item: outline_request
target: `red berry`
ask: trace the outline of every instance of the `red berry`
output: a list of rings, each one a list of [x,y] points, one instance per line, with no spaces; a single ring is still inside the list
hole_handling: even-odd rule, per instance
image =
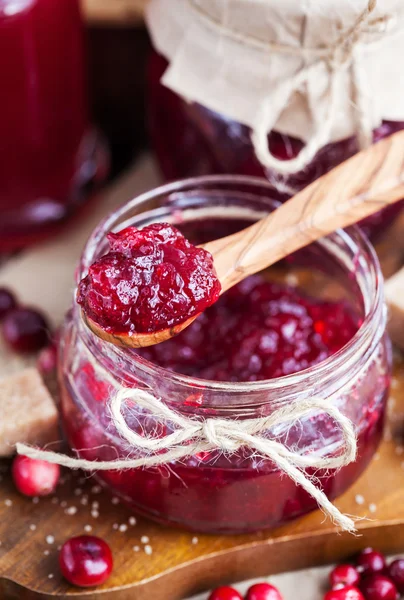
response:
[[[13,462],[12,469],[12,475],[14,483],[19,492],[29,497],[40,496],[45,496],[51,494],[55,489],[58,483],[60,475],[60,469],[59,465],[49,463],[44,461],[38,460],[23,456],[16,456]]]
[[[209,600],[243,600],[242,596],[234,588],[226,586],[221,586],[223,587],[219,587],[212,591],[208,599]]]
[[[59,556],[59,563],[62,574],[69,583],[81,587],[90,587],[99,585],[105,582],[111,574],[113,566],[113,557],[109,545],[103,540],[94,536],[79,536],[67,540],[62,547]]]
[[[8,312],[17,306],[17,303],[14,295],[10,291],[5,288],[0,288],[0,319],[4,318],[7,312]]]
[[[397,600],[399,596],[397,589],[392,581],[386,576],[378,574],[374,574],[366,578],[361,584],[361,589],[366,599],[367,600]]]
[[[400,593],[404,593],[404,559],[397,559],[390,564],[388,571],[390,577],[396,586]]]
[[[275,587],[270,584],[266,583],[259,583],[250,587],[247,592],[246,596],[246,600],[283,600],[281,595],[279,591]]]
[[[334,589],[326,593],[323,600],[365,600],[362,594],[359,589],[353,586],[347,586],[343,587],[339,587],[338,589]]]
[[[356,586],[360,580],[360,576],[355,567],[349,564],[342,564],[344,565],[339,565],[333,569],[329,576],[331,587],[333,587],[339,584],[343,584],[345,586],[351,585],[352,586]]]
[[[48,324],[44,316],[36,310],[28,308],[16,308],[7,313],[3,321],[2,327],[4,339],[14,351],[24,353],[34,352],[39,350],[48,344],[49,339],[48,334],[49,329]]]
[[[361,574],[365,576],[378,573],[385,571],[386,567],[386,563],[385,558],[383,554],[371,548],[366,548],[358,555],[357,562],[358,570]]]

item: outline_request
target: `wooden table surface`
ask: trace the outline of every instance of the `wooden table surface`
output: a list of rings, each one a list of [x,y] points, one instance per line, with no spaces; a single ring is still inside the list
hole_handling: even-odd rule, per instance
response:
[[[137,26],[143,22],[143,16],[144,10],[147,0],[82,0],[84,13],[87,20],[90,25],[129,26]]]

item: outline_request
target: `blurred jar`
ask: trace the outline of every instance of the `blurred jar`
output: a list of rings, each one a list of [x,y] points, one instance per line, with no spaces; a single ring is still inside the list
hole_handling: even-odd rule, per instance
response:
[[[151,142],[164,177],[169,180],[212,174],[233,174],[265,177],[279,191],[289,197],[363,148],[404,128],[400,66],[394,58],[404,51],[404,36],[398,36],[402,7],[391,6],[389,16],[384,13],[382,4],[366,0],[356,2],[329,0],[326,10],[315,4],[289,0],[280,9],[278,0],[232,0],[173,0],[170,5],[163,0],[153,0],[148,4],[147,21],[155,51],[150,58],[148,73],[148,123]],[[390,226],[404,206],[401,201],[366,219],[361,226],[374,240]]]
[[[2,88],[0,109],[0,252],[14,250],[39,239],[53,232],[82,205],[95,185],[105,178],[107,167],[107,153],[100,138],[89,122],[85,69],[84,34],[78,0],[0,0],[0,77]]]

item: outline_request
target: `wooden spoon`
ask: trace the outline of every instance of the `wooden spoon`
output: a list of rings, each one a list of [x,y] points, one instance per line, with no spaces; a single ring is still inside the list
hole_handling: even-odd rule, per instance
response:
[[[315,181],[262,220],[239,232],[203,245],[213,256],[217,274],[224,292],[245,278],[266,268],[281,259],[340,228],[354,224],[404,197],[404,131],[400,131],[357,154]],[[120,346],[135,347],[147,346],[163,342],[176,335],[192,323],[200,313],[178,325],[154,333],[124,334],[112,334],[104,330],[83,313],[84,322],[99,337]]]

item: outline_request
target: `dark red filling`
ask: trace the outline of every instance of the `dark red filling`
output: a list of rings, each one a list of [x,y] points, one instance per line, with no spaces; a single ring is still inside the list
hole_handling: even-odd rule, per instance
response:
[[[88,275],[80,283],[76,299],[88,316],[104,329],[114,333],[144,333],[158,331],[179,324],[203,311],[218,299],[221,287],[215,272],[211,255],[203,249],[195,247],[174,227],[165,223],[156,223],[140,230],[135,227],[129,227],[117,233],[108,233],[110,251],[90,266]]]
[[[327,302],[305,296],[302,292],[292,287],[268,282],[261,276],[252,276],[225,293],[219,300],[178,336],[160,344],[139,350],[139,354],[158,365],[180,373],[211,380],[228,381],[257,381],[282,376],[300,371],[318,363],[338,351],[352,338],[359,328],[360,320],[354,316],[344,302]]]

